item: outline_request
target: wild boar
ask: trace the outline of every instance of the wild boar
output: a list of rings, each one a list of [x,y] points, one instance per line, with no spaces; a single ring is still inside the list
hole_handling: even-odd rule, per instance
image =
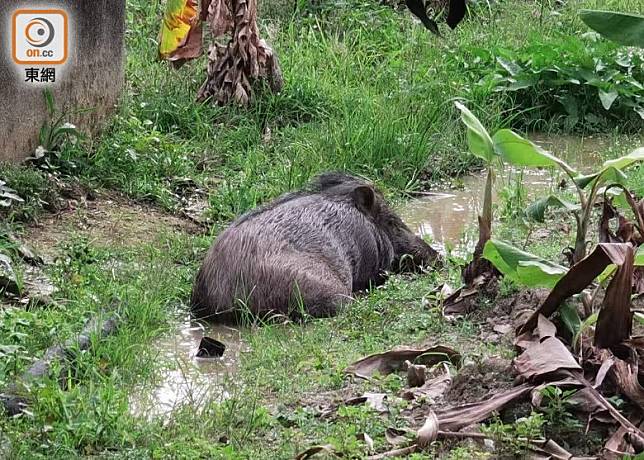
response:
[[[285,194],[272,202],[242,215],[220,234],[208,252],[195,280],[190,304],[196,317],[236,323],[246,313],[261,317],[280,314],[299,320],[304,313],[314,317],[334,316],[339,307],[351,301],[351,293],[384,283],[388,272],[410,271],[434,263],[438,258],[437,252],[410,230],[385,202],[381,193],[371,184],[359,178],[343,173],[326,173],[317,177],[303,190]]]

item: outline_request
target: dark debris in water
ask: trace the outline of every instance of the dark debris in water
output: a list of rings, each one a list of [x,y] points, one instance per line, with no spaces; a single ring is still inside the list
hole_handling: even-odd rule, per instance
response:
[[[222,357],[226,349],[226,345],[218,340],[205,336],[201,340],[196,356],[200,358],[215,358]]]

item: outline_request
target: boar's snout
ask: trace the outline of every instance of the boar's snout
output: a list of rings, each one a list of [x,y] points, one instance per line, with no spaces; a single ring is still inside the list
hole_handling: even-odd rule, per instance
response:
[[[386,220],[387,221],[385,226],[394,250],[394,259],[391,267],[392,271],[397,273],[416,272],[422,267],[434,265],[440,261],[440,254],[428,244],[424,240],[413,233],[402,221],[397,215],[391,213]]]
[[[394,272],[400,273],[417,272],[423,267],[435,265],[440,262],[440,256],[436,250],[435,250],[420,238],[415,237],[417,240],[407,250],[400,253],[396,253],[392,268]]]

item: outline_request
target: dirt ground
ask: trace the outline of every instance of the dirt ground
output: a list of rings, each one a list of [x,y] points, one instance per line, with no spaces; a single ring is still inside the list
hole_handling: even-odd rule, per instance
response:
[[[47,214],[36,224],[28,228],[23,238],[42,256],[52,258],[57,255],[59,243],[79,237],[84,237],[95,243],[112,246],[133,247],[142,243],[152,241],[162,234],[179,232],[192,234],[201,232],[202,228],[189,220],[161,211],[153,206],[134,202],[114,193],[98,195],[94,200],[70,201],[67,208],[55,214]]]

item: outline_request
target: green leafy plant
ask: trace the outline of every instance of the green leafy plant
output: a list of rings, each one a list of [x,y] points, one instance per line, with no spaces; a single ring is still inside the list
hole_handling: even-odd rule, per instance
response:
[[[501,168],[504,162],[521,168],[532,167],[559,167],[573,180],[580,175],[569,165],[513,131],[508,129],[500,129],[491,137],[480,121],[462,104],[456,101],[456,106],[461,112],[461,117],[467,128],[467,137],[470,153],[485,161],[487,178],[484,192],[483,207],[482,213],[479,217],[479,238],[475,249],[472,263],[464,269],[463,276],[465,283],[469,284],[480,275],[490,269],[485,262],[481,262],[485,245],[490,240],[492,232],[492,188],[494,180],[495,168]]]
[[[22,203],[25,201],[19,196],[18,196],[16,191],[6,185],[6,182],[0,179],[0,207],[8,208],[9,207],[16,203]]]
[[[576,233],[574,246],[571,256],[571,265],[585,258],[587,245],[587,235],[592,216],[592,212],[598,199],[606,189],[616,184],[625,187],[628,180],[624,170],[630,166],[644,159],[644,148],[639,148],[627,155],[613,160],[606,161],[598,171],[587,175],[578,174],[562,161],[558,160],[552,164],[559,167],[569,176],[573,183],[578,196],[578,203],[572,203],[557,195],[551,195],[543,198],[530,205],[526,211],[529,217],[539,222],[544,222],[546,211],[551,208],[559,208],[573,215],[576,223]]]
[[[7,164],[0,164],[0,215],[9,221],[29,221],[45,208],[55,210],[58,203],[58,196],[57,181],[50,177],[45,172],[27,165]]]
[[[491,236],[492,212],[492,187],[494,172],[494,163],[505,162],[517,167],[544,168],[558,168],[567,175],[573,184],[578,197],[578,203],[572,203],[556,195],[547,196],[533,203],[527,210],[528,216],[542,223],[548,208],[561,208],[573,214],[577,225],[575,243],[571,257],[571,265],[586,257],[587,235],[593,209],[602,192],[615,184],[625,187],[627,179],[624,169],[644,160],[644,147],[635,150],[629,154],[619,158],[606,161],[598,171],[585,175],[579,173],[567,163],[511,130],[507,129],[498,130],[492,138],[477,118],[462,104],[456,103],[462,114],[462,118],[467,127],[467,135],[470,152],[486,162],[487,177],[482,214],[479,218],[480,235],[474,255],[475,260],[481,257],[485,245]]]
[[[588,10],[581,10],[580,15],[581,19],[591,28],[607,38],[620,44],[627,46],[632,46],[644,48],[644,16],[634,14],[610,11]]]
[[[464,282],[469,285],[481,274],[489,270],[488,263],[481,259],[485,244],[491,237],[493,215],[492,210],[492,190],[495,173],[495,164],[498,164],[498,155],[494,148],[492,139],[487,131],[478,119],[466,106],[459,102],[454,103],[461,113],[461,118],[467,129],[466,134],[470,153],[476,157],[484,161],[486,170],[486,185],[484,191],[483,207],[482,212],[478,217],[479,227],[479,238],[476,245],[472,262],[463,272]]]
[[[618,124],[625,129],[637,130],[644,116],[644,54],[639,50],[626,49],[600,39],[594,31],[576,36],[562,36],[546,40],[540,37],[531,37],[527,46],[516,49],[500,47],[467,49],[469,57],[468,72],[479,77],[474,84],[478,87],[504,94],[508,105],[514,110],[510,123],[532,129],[557,126],[568,131],[589,129],[596,131]],[[461,67],[467,66],[461,57],[455,59]]]
[[[498,453],[502,458],[506,455],[512,458],[522,458],[530,447],[531,441],[542,439],[545,420],[543,415],[533,411],[530,416],[517,419],[514,423],[505,423],[497,417],[490,424],[481,426],[482,432],[491,436],[500,444]]]
[[[56,109],[55,102],[53,95],[49,89],[45,89],[43,93],[48,115],[48,119],[42,126],[39,132],[39,145],[34,154],[34,156],[30,159],[46,169],[54,169],[49,157],[52,156],[58,157],[61,150],[67,142],[75,142],[84,137],[78,128],[73,124],[65,120],[71,115],[64,111],[60,111]],[[80,110],[73,112],[77,114],[85,112],[87,110]]]
[[[543,403],[541,409],[547,422],[545,426],[547,434],[554,433],[560,436],[578,432],[583,428],[583,424],[579,420],[572,412],[576,408],[576,403],[572,398],[577,391],[576,389],[564,390],[556,386],[546,386],[541,392],[543,399]]]

